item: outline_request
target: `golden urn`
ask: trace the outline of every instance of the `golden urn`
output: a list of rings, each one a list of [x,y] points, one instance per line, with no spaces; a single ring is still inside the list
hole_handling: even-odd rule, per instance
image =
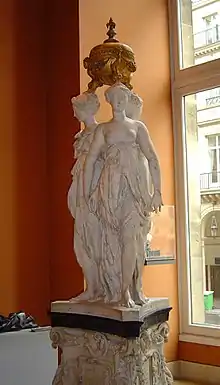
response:
[[[108,37],[103,43],[93,48],[92,49],[88,57],[85,58],[83,62],[84,66],[92,80],[88,85],[88,91],[93,92],[99,87],[106,85],[110,86],[118,82],[120,82],[130,89],[132,89],[131,80],[132,75],[136,70],[136,64],[133,50],[128,45],[120,43],[115,37],[116,34],[115,29],[116,25],[111,17],[109,21],[106,25],[108,29],[107,33]]]

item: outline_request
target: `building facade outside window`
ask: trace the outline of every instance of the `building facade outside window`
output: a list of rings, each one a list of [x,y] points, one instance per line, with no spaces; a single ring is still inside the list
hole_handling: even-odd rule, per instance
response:
[[[208,146],[209,157],[210,173],[211,180],[208,186],[207,185],[208,188],[215,187],[219,187],[220,181],[219,174],[220,176],[220,132],[218,136],[218,134],[214,135],[209,135],[207,136]]]
[[[177,241],[177,255],[179,259],[179,266],[181,331],[181,338],[185,340],[198,341],[198,336],[204,336],[200,339],[209,338],[209,343],[216,344],[217,329],[220,328],[220,0],[169,0],[170,34],[172,81],[173,112],[175,151]]]

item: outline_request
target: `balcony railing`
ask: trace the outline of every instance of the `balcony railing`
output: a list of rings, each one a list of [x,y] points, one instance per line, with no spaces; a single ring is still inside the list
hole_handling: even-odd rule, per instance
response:
[[[194,35],[194,47],[195,49],[203,47],[208,45],[213,44],[217,42],[220,42],[220,25],[216,25],[211,28],[204,30],[195,34]]]
[[[220,189],[220,171],[215,171],[217,172],[205,173],[200,175],[200,190],[219,189]]]
[[[206,106],[208,107],[215,106],[220,104],[220,96],[216,96],[208,98],[206,100]]]

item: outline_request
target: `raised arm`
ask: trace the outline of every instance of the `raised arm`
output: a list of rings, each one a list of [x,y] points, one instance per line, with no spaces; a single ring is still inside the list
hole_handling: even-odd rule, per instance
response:
[[[148,131],[147,128],[144,123],[140,122],[138,122],[137,142],[146,158],[147,158],[149,166],[149,170],[151,175],[154,188],[154,198],[156,196],[159,198],[156,201],[159,203],[153,203],[154,209],[157,210],[162,205],[161,190],[161,177],[159,161],[155,150]],[[152,199],[154,200],[156,199],[155,198]]]
[[[102,125],[99,125],[96,130],[95,134],[85,161],[84,166],[83,185],[84,183],[84,194],[86,201],[88,201],[90,197],[91,191],[91,187],[94,173],[94,169],[95,163],[99,156],[101,152],[101,150],[105,143],[103,132]]]

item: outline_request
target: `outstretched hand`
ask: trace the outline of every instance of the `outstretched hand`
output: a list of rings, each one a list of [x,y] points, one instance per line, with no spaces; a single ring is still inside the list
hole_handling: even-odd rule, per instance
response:
[[[161,193],[159,191],[155,191],[152,198],[151,205],[153,212],[157,213],[160,212],[161,212],[161,208],[163,205]]]

